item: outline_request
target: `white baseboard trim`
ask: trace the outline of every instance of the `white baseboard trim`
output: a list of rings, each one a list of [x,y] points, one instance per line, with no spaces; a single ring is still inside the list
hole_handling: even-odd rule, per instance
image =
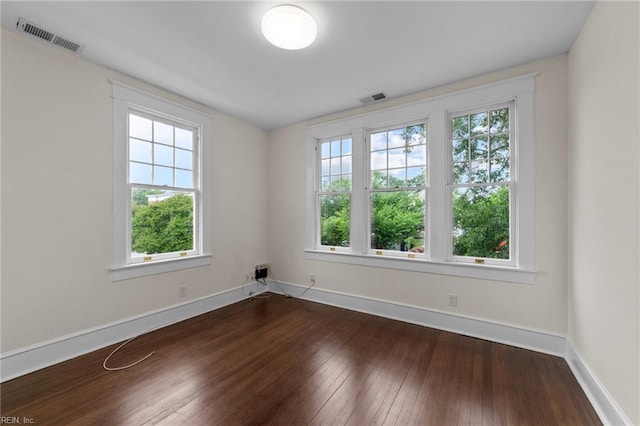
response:
[[[307,300],[329,305],[447,331],[544,353],[563,357],[590,401],[604,425],[633,425],[608,391],[592,372],[588,366],[577,353],[567,337],[505,324],[413,306],[322,289],[310,288],[301,298]],[[270,290],[281,295],[285,292],[295,297],[302,295],[306,287],[295,284],[270,281]]]
[[[222,307],[248,298],[248,295],[243,294],[242,287],[236,288],[128,318],[47,341],[16,350],[0,354],[0,383],[73,358],[133,337]]]
[[[604,425],[633,425],[633,424],[603,384],[599,380],[588,365],[575,349],[571,341],[567,341],[567,352],[565,358],[570,368]]]
[[[563,356],[566,352],[566,338],[562,336],[481,319],[387,301],[322,289],[310,288],[302,298],[312,301],[387,318],[438,329],[464,335],[558,356]],[[297,284],[278,282],[281,289],[270,280],[270,290],[276,293],[283,294],[283,290],[294,296],[302,294],[305,288]]]

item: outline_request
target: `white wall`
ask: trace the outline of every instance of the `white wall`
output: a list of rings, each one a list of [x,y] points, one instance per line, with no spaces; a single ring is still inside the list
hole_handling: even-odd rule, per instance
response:
[[[566,222],[567,74],[567,58],[563,55],[516,68],[479,77],[455,84],[390,101],[273,131],[269,135],[269,229],[270,265],[277,279],[290,283],[307,285],[310,273],[314,271],[318,288],[431,309],[449,312],[561,335],[566,333],[567,304],[566,295]],[[535,104],[536,236],[537,240],[536,255],[537,283],[533,285],[486,281],[474,279],[305,260],[305,182],[306,176],[305,151],[305,126],[393,105],[412,101],[532,72],[538,72],[535,81]],[[447,293],[457,293],[458,308],[447,307]]]
[[[639,35],[640,8],[638,2],[598,2],[569,53],[569,90],[570,124],[569,161],[569,290],[568,297],[569,317],[568,332],[575,349],[634,424],[640,424],[640,276],[639,272],[640,176],[638,171],[640,166],[639,51]]]
[[[2,36],[2,302],[2,352],[11,351],[129,317],[237,287],[255,264],[267,260],[266,227],[266,132],[220,113],[25,37],[2,29]],[[112,229],[112,104],[109,77],[189,106],[212,116],[211,180],[212,234],[213,261],[210,266],[114,283],[110,276]],[[188,286],[186,298],[178,298],[178,286]]]

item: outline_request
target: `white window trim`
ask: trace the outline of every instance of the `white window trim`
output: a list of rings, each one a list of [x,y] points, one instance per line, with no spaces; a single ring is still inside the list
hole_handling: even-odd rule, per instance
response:
[[[364,189],[365,199],[371,199],[372,193],[385,191],[374,190],[371,186],[371,134],[376,132],[405,127],[420,124],[424,124],[428,133],[429,125],[427,116],[421,118],[408,121],[403,121],[395,123],[388,123],[387,125],[374,128],[363,129],[365,136],[364,144],[365,158],[365,182],[368,182]],[[378,256],[389,256],[404,259],[427,259],[429,246],[427,241],[424,242],[425,253],[413,253],[390,250],[371,249],[371,234],[372,222],[371,224],[372,209],[371,202],[367,202],[365,208],[366,216],[366,220],[364,228],[366,236],[365,245],[366,249],[363,253]],[[425,209],[424,216],[426,225],[428,219],[427,205],[429,189],[429,184],[427,180],[422,188],[425,192]],[[418,188],[405,187],[400,190],[410,191]],[[427,133],[426,142],[427,150],[429,145],[429,137]],[[427,163],[427,176],[430,167]],[[393,192],[396,190],[391,188],[389,192]]]
[[[489,280],[531,284],[535,283],[535,269],[534,152],[534,73],[411,103],[307,127],[307,189],[306,210],[307,228],[306,259],[457,276]],[[351,133],[353,141],[353,188],[364,183],[364,172],[361,177],[355,170],[365,170],[363,163],[356,169],[356,161],[364,161],[364,144],[356,141],[363,141],[367,130],[402,122],[408,122],[421,119],[427,116],[428,184],[429,196],[427,210],[430,225],[427,237],[429,258],[414,258],[369,254],[366,245],[365,229],[352,231],[351,251],[331,251],[318,246],[316,238],[316,212],[315,191],[317,177],[315,147],[316,141],[334,135]],[[517,188],[517,199],[513,200],[516,226],[512,236],[517,242],[514,256],[515,266],[480,265],[452,261],[448,253],[451,243],[447,223],[450,216],[447,209],[447,187],[449,170],[447,124],[449,112],[472,109],[514,100],[515,108],[515,127],[517,146],[517,165],[513,179]],[[363,191],[352,190],[352,218],[360,218],[363,224],[367,222],[364,200],[357,199]]]
[[[517,239],[512,236],[517,228],[517,218],[516,203],[511,201],[518,199],[518,190],[515,177],[518,169],[517,153],[519,148],[519,144],[518,142],[511,144],[509,149],[510,179],[508,183],[497,184],[500,185],[510,187],[510,203],[509,208],[510,236],[509,240],[510,250],[510,259],[502,259],[482,258],[481,261],[484,265],[488,265],[512,267],[516,265],[518,243]],[[447,142],[447,161],[448,165],[447,172],[448,181],[446,194],[447,198],[447,218],[446,222],[448,227],[447,232],[448,238],[447,261],[452,261],[462,263],[476,263],[477,257],[453,255],[453,240],[451,236],[453,232],[453,209],[452,190],[454,186],[451,181],[452,175],[452,148],[451,141],[448,137]],[[485,106],[477,108],[458,111],[450,111],[447,115],[447,135],[451,135],[451,118],[455,116],[475,113],[491,109],[509,108],[510,112],[509,129],[510,141],[517,141],[517,127],[515,117],[515,101],[510,101]],[[482,186],[492,186],[490,182]]]
[[[210,244],[210,215],[208,189],[206,184],[209,180],[209,145],[211,117],[197,111],[116,81],[110,81],[112,85],[113,111],[113,239],[111,275],[113,281],[117,281],[175,271],[207,265],[211,263]],[[199,254],[180,258],[155,260],[150,262],[127,264],[128,205],[127,177],[127,137],[126,118],[130,108],[169,118],[183,120],[201,129],[199,159],[198,169],[200,177],[199,229],[199,234],[196,240],[200,241]]]
[[[321,214],[320,203],[316,199],[316,208],[317,210],[315,215],[314,224],[316,230],[315,241],[318,241],[318,245],[321,245],[321,229],[320,218]],[[321,149],[321,143],[337,139],[342,139],[346,137],[351,138],[350,134],[336,135],[320,139],[314,141],[314,152],[319,153]],[[344,252],[351,252],[351,241],[349,247],[335,246],[330,247],[328,246],[321,246],[331,251]],[[341,192],[339,194],[348,195],[350,199],[350,208],[354,207],[353,206],[353,167],[352,165],[352,186],[350,190]],[[316,154],[314,158],[316,170],[321,170],[322,164],[321,154]],[[321,190],[322,184],[319,180],[315,182],[318,186],[315,194],[316,198],[325,193]],[[353,142],[352,145],[352,151],[351,156],[353,162]],[[350,235],[350,240],[353,240],[353,235]],[[350,233],[354,230],[350,229]]]

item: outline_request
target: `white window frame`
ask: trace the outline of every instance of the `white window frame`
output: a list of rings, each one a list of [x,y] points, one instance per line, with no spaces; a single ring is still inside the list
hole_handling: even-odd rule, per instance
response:
[[[322,189],[321,174],[322,164],[321,145],[326,142],[351,138],[351,135],[347,134],[342,134],[315,140],[315,144],[314,148],[317,153],[315,166],[317,171],[315,185],[315,194],[317,211],[315,215],[314,228],[316,233],[315,241],[318,241],[318,245],[332,252],[345,252],[347,253],[351,251],[351,241],[353,237],[353,231],[350,225],[350,245],[346,247],[342,246],[323,246],[321,242],[321,208],[320,197],[323,195],[348,195],[350,200],[350,210],[353,206],[353,165],[352,168],[352,186],[350,191],[328,192],[324,192]],[[351,155],[353,162],[353,147]]]
[[[530,284],[535,283],[534,148],[533,122],[534,118],[534,73],[418,101],[307,127],[307,189],[306,210],[307,225],[306,259],[466,277],[488,280]],[[507,102],[514,102],[513,121],[515,140],[512,162],[513,172],[512,179],[517,194],[511,201],[513,228],[511,232],[515,247],[512,253],[513,265],[463,263],[451,257],[451,220],[449,187],[450,175],[448,119],[452,112],[478,109]],[[427,202],[426,222],[428,226],[425,244],[425,256],[403,257],[373,254],[368,251],[368,214],[366,185],[368,181],[366,174],[368,157],[365,136],[369,130],[423,120],[427,118]],[[331,251],[319,245],[316,233],[316,199],[315,195],[317,170],[315,145],[317,141],[331,136],[348,134],[352,136],[353,165],[351,220],[351,249],[343,252]]]
[[[371,134],[382,131],[417,125],[424,124],[428,133],[428,119],[425,117],[417,120],[404,121],[377,127],[365,129],[365,148],[366,156],[365,163],[366,167],[365,172],[365,196],[368,201],[366,206],[367,218],[365,225],[367,254],[379,256],[390,256],[413,259],[427,259],[429,246],[426,239],[424,246],[424,253],[405,252],[393,250],[385,250],[373,249],[371,239],[372,215],[372,211],[371,197],[373,193],[382,192],[386,192],[383,190],[374,190],[371,186],[371,176],[372,172],[371,165]],[[425,208],[423,225],[427,231],[428,227],[428,214],[427,207],[429,186],[428,179],[422,188],[425,192]],[[426,141],[427,155],[427,162],[426,166],[427,172],[427,180],[429,176],[428,161],[428,152],[429,142],[427,133]],[[417,188],[406,187],[399,190],[408,191],[413,190]],[[395,192],[392,188],[389,192]]]
[[[512,236],[517,227],[516,218],[517,214],[514,200],[518,200],[518,190],[514,178],[517,174],[518,165],[516,159],[516,153],[519,145],[516,141],[515,102],[511,101],[481,106],[475,108],[448,112],[447,117],[447,154],[448,168],[447,173],[448,177],[447,190],[447,208],[448,244],[447,261],[502,266],[515,266],[518,243],[517,239]],[[509,239],[510,259],[479,258],[470,256],[458,256],[453,254],[453,205],[452,192],[455,187],[472,186],[470,185],[454,185],[452,181],[453,173],[452,147],[451,140],[451,118],[457,116],[499,109],[509,108],[509,138],[510,142],[509,153],[509,168],[510,178],[508,182],[496,184],[484,183],[477,186],[507,186],[510,190],[509,219]]]
[[[111,269],[113,281],[117,281],[175,271],[211,264],[209,219],[210,215],[207,189],[209,161],[208,149],[211,120],[209,116],[192,109],[115,81],[111,81],[113,102],[113,256]],[[130,259],[130,223],[131,201],[128,174],[129,169],[128,138],[128,117],[130,112],[184,124],[198,130],[198,144],[194,153],[197,163],[194,167],[196,175],[194,223],[194,250],[177,254],[163,254],[150,256],[142,262]]]

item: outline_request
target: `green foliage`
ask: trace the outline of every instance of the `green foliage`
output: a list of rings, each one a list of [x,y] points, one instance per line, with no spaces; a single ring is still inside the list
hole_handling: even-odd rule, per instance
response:
[[[485,188],[468,188],[464,191],[455,191],[453,198],[453,224],[454,228],[453,243],[453,254],[463,256],[506,259],[510,258],[509,249],[509,188],[505,186]]]
[[[425,243],[422,234],[424,226],[424,200],[420,191],[414,190],[379,192],[372,195],[372,247],[378,249],[399,250],[401,242],[407,243],[407,249],[421,246]],[[321,244],[328,246],[349,246],[350,222],[350,198],[348,194],[322,195],[320,202],[321,206]],[[350,188],[350,183],[344,179],[332,184],[327,192],[333,191],[337,192],[346,190]],[[373,185],[378,188],[387,185],[387,178],[385,174],[378,172],[373,173]],[[405,186],[404,182],[393,177],[389,177],[389,184],[394,187]],[[415,179],[422,185],[424,181],[424,176]]]
[[[144,203],[134,204],[133,209],[131,241],[132,241],[132,251],[149,254],[164,253],[189,250],[193,248],[193,200],[189,195],[178,194],[164,200],[149,204]]]
[[[321,238],[321,245],[336,246],[348,247],[350,244],[350,205],[348,195],[331,195],[323,197],[321,205],[322,211]]]
[[[372,249],[400,250],[400,243],[408,243],[407,250],[423,245],[423,239],[421,233],[424,227],[424,200],[418,191],[405,191],[380,192],[372,194]]]
[[[321,199],[321,245],[334,246],[348,247],[350,244],[350,196],[347,194],[333,194],[329,195],[323,195]],[[350,191],[351,187],[351,180],[347,178],[342,178],[326,186],[323,190],[326,192],[337,192],[335,193]]]

